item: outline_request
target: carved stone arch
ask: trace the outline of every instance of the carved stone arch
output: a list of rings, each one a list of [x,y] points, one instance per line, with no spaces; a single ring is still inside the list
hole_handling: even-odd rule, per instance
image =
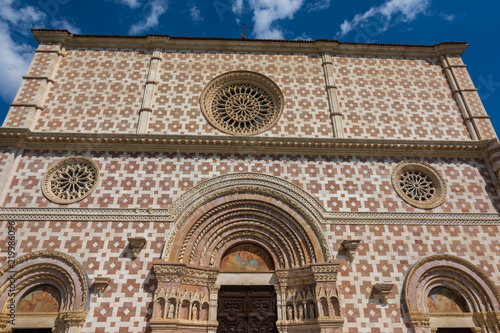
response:
[[[300,188],[288,182],[276,177],[254,173],[239,173],[226,175],[209,180],[191,189],[175,202],[170,209],[175,221],[167,240],[161,257],[169,262],[190,263],[190,259],[195,258],[209,239],[210,230],[235,219],[237,215],[247,217],[249,229],[252,225],[271,228],[275,231],[271,234],[281,233],[290,237],[291,245],[298,267],[314,263],[326,263],[332,259],[331,251],[321,226],[325,211],[316,200]],[[275,263],[278,268],[280,263]]]
[[[44,322],[42,327],[53,328],[53,332],[79,332],[85,321],[90,301],[90,286],[88,276],[78,261],[66,254],[50,250],[43,250],[30,253],[17,258],[14,266],[7,264],[0,268],[0,332],[9,332],[14,327],[9,321],[12,308],[17,308],[22,297],[32,290],[37,287],[48,286],[55,288],[61,296],[59,311],[51,315],[43,314]],[[16,327],[29,327],[33,321],[30,319],[38,313],[16,313],[15,320]],[[15,294],[10,291],[11,285],[15,285]]]
[[[315,327],[328,329],[342,326],[343,318],[325,315],[318,319],[318,301],[315,290],[324,290],[336,295],[336,279],[339,262],[332,259],[332,254],[322,227],[326,213],[323,207],[311,196],[300,188],[280,178],[256,173],[237,173],[217,177],[204,182],[186,192],[169,209],[174,221],[161,256],[154,264],[153,268],[158,281],[158,288],[195,295],[207,295],[207,306],[202,306],[202,311],[208,311],[197,321],[187,322],[185,316],[168,316],[164,321],[153,319],[149,322],[153,331],[161,331],[173,325],[183,325],[185,331],[197,331],[201,325],[209,332],[215,332],[217,328],[218,293],[221,286],[273,285],[276,293],[277,324],[283,332],[290,325],[310,325],[313,320]],[[246,255],[261,255],[253,258],[262,262],[258,272],[241,269],[234,270],[232,265],[222,267],[223,262],[228,262],[247,250]],[[297,323],[298,314],[295,302],[293,302],[293,320],[289,319],[290,303],[286,298],[288,294],[309,296],[302,303],[302,321]],[[182,306],[182,297],[178,297],[178,307]]]
[[[479,269],[471,263],[461,258],[446,254],[440,254],[427,257],[415,263],[406,276],[403,289],[402,300],[403,305],[415,332],[435,332],[438,328],[461,327],[469,328],[474,331],[489,332],[497,332],[500,328],[500,293],[493,282]],[[431,292],[439,287],[459,296],[464,302],[464,310],[459,312],[444,312],[432,311],[428,304],[428,298]]]

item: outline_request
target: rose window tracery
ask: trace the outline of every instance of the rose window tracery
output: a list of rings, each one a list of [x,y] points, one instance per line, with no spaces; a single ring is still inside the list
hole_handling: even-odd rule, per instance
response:
[[[417,170],[407,170],[402,173],[400,179],[400,186],[403,192],[411,199],[423,202],[429,200],[433,198],[435,193],[435,188],[431,178],[427,175]]]
[[[88,158],[82,157],[72,157],[63,160],[50,167],[44,178],[42,188],[43,192],[48,199],[57,203],[67,204],[79,201],[86,197],[96,188],[99,177],[99,170],[97,164]]]
[[[201,98],[201,102],[202,110],[206,117],[213,126],[226,133],[241,135],[250,135],[260,133],[272,127],[278,119],[282,111],[283,101],[282,95],[278,87],[270,80],[262,75],[250,72],[232,72],[220,76],[211,81],[205,89]]]
[[[442,203],[446,196],[446,186],[444,180],[441,175],[437,170],[427,163],[418,161],[404,161],[395,166],[392,176],[392,182],[395,189],[399,196],[405,201],[411,205],[420,208],[428,209],[436,207]]]

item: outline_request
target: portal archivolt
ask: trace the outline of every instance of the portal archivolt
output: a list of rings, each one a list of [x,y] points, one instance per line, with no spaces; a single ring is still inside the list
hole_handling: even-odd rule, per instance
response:
[[[329,303],[338,304],[336,280],[338,269],[338,262],[332,259],[331,251],[321,226],[326,212],[317,201],[297,186],[278,178],[262,174],[246,173],[227,175],[215,178],[201,184],[187,192],[173,204],[170,210],[175,219],[160,260],[155,263],[153,268],[158,281],[158,287],[153,300],[155,314],[150,322],[153,331],[161,331],[173,326],[182,325],[184,331],[202,331],[215,332],[218,325],[217,319],[218,291],[222,285],[273,285],[277,296],[277,326],[280,331],[306,329],[312,331],[341,326],[343,321],[338,311],[329,311]],[[257,253],[269,260],[268,271],[263,271],[258,267],[259,256],[251,256]],[[209,312],[204,316],[199,316],[199,306]],[[259,272],[245,272],[247,266]],[[225,265],[221,273],[221,262],[231,265]],[[299,315],[307,309],[308,315]],[[297,313],[290,317],[287,313]],[[231,270],[237,266],[237,272]]]
[[[331,258],[331,253],[320,224],[324,210],[312,197],[296,186],[275,177],[258,174],[233,174],[213,180],[208,184],[203,184],[184,195],[174,207],[185,205],[184,210],[180,211],[164,249],[163,258],[170,262],[184,263],[202,267],[217,268],[222,254],[233,245],[248,240],[258,243],[272,254],[277,267],[284,269],[302,267],[309,264],[328,262]]]

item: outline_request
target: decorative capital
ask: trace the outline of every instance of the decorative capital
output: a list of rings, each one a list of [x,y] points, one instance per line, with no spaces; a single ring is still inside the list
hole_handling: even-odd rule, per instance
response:
[[[143,237],[130,237],[129,239],[128,237],[129,247],[131,248],[134,258],[138,257],[138,256],[140,252],[147,242],[145,238]]]
[[[58,317],[56,326],[61,328],[68,327],[83,327],[84,324],[86,320],[87,315],[87,311],[68,311],[66,312],[61,312]]]
[[[97,291],[99,297],[101,297],[104,291],[105,291],[109,284],[111,280],[109,277],[96,277],[94,281],[94,285],[95,291]]]
[[[354,259],[357,248],[361,241],[362,240],[344,240],[341,245],[341,249],[342,249],[348,254],[352,261]]]
[[[420,327],[424,328],[429,327],[430,327],[430,318],[428,313],[414,312],[409,312],[408,315],[410,319],[411,324],[413,328]]]
[[[381,296],[384,303],[388,303],[387,302],[388,297],[391,292],[394,285],[393,283],[385,282],[381,283],[378,283],[373,286],[373,289]]]
[[[3,332],[3,328],[4,329],[7,327],[8,323],[11,319],[9,314],[5,313],[0,313],[0,332]]]

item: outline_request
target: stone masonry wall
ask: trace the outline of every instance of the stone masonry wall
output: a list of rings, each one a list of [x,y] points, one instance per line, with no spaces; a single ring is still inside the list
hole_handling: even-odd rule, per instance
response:
[[[67,156],[84,155],[92,158],[99,164],[101,180],[96,190],[82,201],[62,207],[76,208],[167,208],[186,191],[206,180],[223,174],[252,172],[267,174],[279,177],[300,187],[317,199],[327,211],[342,212],[424,212],[407,204],[395,192],[391,180],[392,168],[402,160],[397,158],[351,157],[333,156],[329,157],[307,156],[229,154],[126,153],[112,152],[81,152],[25,151],[5,202],[5,207],[61,207],[47,200],[41,192],[41,181],[49,166]],[[431,211],[438,213],[497,213],[499,200],[482,160],[460,159],[422,159],[440,171],[446,181],[448,192],[445,202]]]
[[[205,52],[172,52],[162,52],[157,85],[148,134],[228,135],[213,128],[202,114],[199,101],[202,90],[210,80],[221,74],[238,70],[250,70],[266,75],[280,87],[285,97],[284,111],[276,126],[258,136],[329,138],[333,137],[321,56],[294,54],[272,54]],[[340,55],[333,57],[334,78],[338,93],[340,110],[344,115],[345,136],[349,138],[465,140],[470,139],[439,58],[410,58],[356,57]],[[49,87],[43,110],[34,127],[35,131],[98,133],[135,133],[151,56],[150,51],[105,49],[68,49],[57,67],[54,53],[36,54],[28,74],[36,77],[47,75],[45,67],[55,66],[54,83]],[[475,120],[483,138],[494,138],[494,131],[476,92],[467,90],[463,93],[475,116],[481,117]],[[20,103],[32,103],[46,86],[44,80],[25,80],[15,100]],[[13,107],[4,125],[9,127],[24,126],[26,116],[35,112],[26,106]],[[456,76],[463,89],[472,89],[473,85],[465,67],[455,67]],[[449,60],[453,64],[461,61],[460,57]]]
[[[357,225],[331,224],[323,226],[335,256],[341,260],[338,276],[338,283],[343,317],[345,318],[343,332],[393,332],[398,333],[407,332],[402,316],[401,291],[405,276],[412,265],[424,257],[443,252],[461,257],[477,266],[500,288],[500,265],[497,258],[500,251],[499,226],[437,226],[415,225]],[[90,309],[82,333],[148,332],[147,325],[156,281],[150,270],[152,259],[159,257],[171,226],[168,222],[99,222],[42,221],[38,222],[19,222],[17,226],[17,236],[20,241],[17,246],[18,256],[37,250],[48,249],[67,253],[81,263],[92,281],[97,276],[111,277],[111,284],[101,297],[92,292]],[[358,239],[362,241],[352,262],[337,252],[343,239]],[[137,259],[132,260],[127,238],[138,235],[144,236],[148,242]],[[395,284],[386,304],[382,304],[378,295],[372,293],[373,283],[390,282]],[[6,252],[2,247],[0,261],[5,262]],[[1,222],[0,228],[6,228],[6,222]]]

